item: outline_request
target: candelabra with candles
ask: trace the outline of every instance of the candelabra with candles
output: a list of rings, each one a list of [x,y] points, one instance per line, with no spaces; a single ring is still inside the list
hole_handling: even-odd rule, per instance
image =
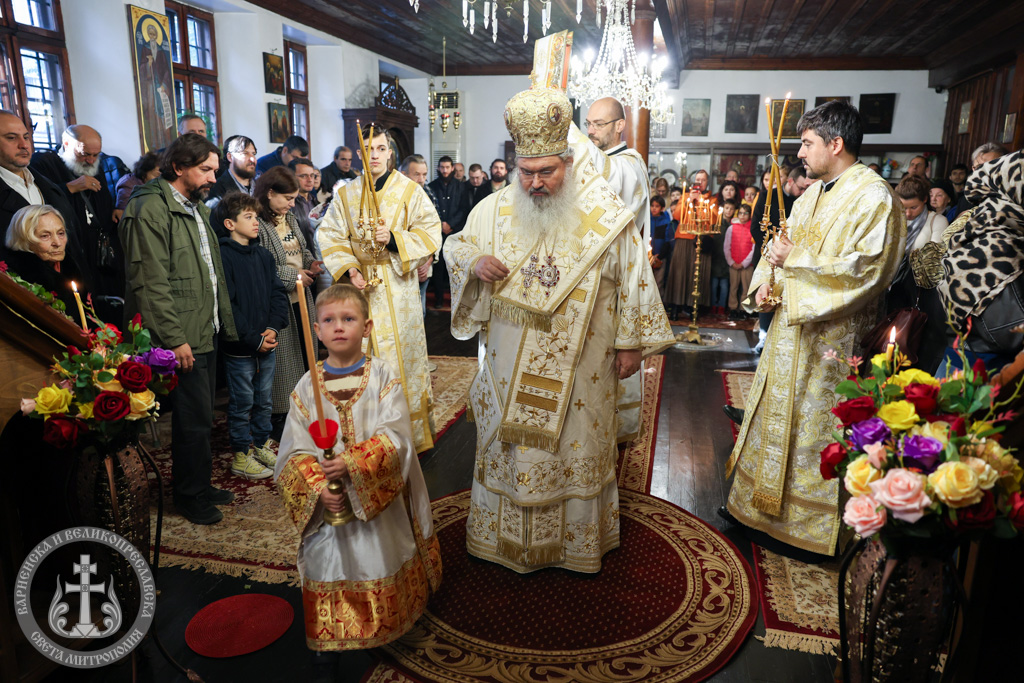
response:
[[[369,130],[369,139],[363,139],[361,123],[357,120],[358,138],[365,171],[361,176],[363,182],[357,231],[360,236],[360,247],[373,258],[366,280],[366,286],[371,289],[383,283],[383,279],[378,275],[377,262],[387,247],[376,239],[377,227],[386,225],[380,210],[379,203],[370,167],[370,149],[374,135],[374,127],[372,123]]]
[[[771,98],[766,98],[765,104],[769,129],[771,175],[767,192],[764,212],[760,225],[764,238],[762,249],[762,257],[768,260],[773,241],[786,236],[787,228],[778,153],[791,94],[787,92],[779,123],[777,134],[773,129],[773,123],[771,113]],[[775,293],[776,275],[776,267],[771,265],[768,286],[768,294],[757,307],[763,312],[771,311],[782,303],[781,297]],[[777,190],[779,222],[778,228],[771,225],[770,211],[773,197],[773,189]]]
[[[681,218],[679,229],[681,233],[693,236],[695,243],[695,253],[694,284],[692,294],[694,298],[692,316],[687,332],[677,335],[677,341],[698,344],[702,344],[698,323],[698,310],[700,290],[701,241],[703,237],[720,233],[720,229],[718,224],[716,207],[712,205],[708,199],[696,198],[692,199],[684,197],[681,201],[685,203]]]

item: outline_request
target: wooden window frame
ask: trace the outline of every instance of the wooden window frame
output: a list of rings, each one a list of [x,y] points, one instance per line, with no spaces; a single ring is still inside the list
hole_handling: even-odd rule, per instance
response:
[[[287,40],[284,40],[284,51],[286,94],[286,105],[288,109],[292,135],[296,134],[296,123],[294,115],[294,104],[304,105],[305,109],[304,119],[306,134],[305,138],[311,149],[310,107],[308,94],[309,84],[309,66],[307,46]],[[290,51],[293,50],[302,54],[305,71],[305,80],[306,89],[301,90],[292,88]]]
[[[21,56],[22,48],[58,55],[64,95],[65,128],[76,123],[73,94],[60,0],[52,0],[57,30],[52,31],[17,22],[14,17],[13,0],[0,0],[0,9],[2,13],[0,20],[0,39],[5,43],[9,53],[11,71],[12,109],[31,131],[33,124],[28,111],[25,79]]]
[[[199,84],[213,87],[216,111],[215,118],[214,143],[220,145],[222,139],[222,131],[218,76],[215,31],[215,19],[213,14],[173,0],[165,0],[165,13],[174,13],[174,17],[168,16],[169,20],[175,22],[179,43],[181,61],[173,63],[174,78],[185,83],[186,105],[188,112],[195,112],[195,103],[193,95],[193,84]],[[207,23],[210,29],[210,48],[213,65],[212,70],[191,64],[187,24],[189,15]]]

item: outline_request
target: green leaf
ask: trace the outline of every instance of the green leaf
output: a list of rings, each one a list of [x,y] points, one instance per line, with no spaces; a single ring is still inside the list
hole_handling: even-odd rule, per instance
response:
[[[882,392],[883,397],[888,398],[894,398],[900,396],[903,392],[903,388],[896,385],[888,384],[883,387]]]
[[[98,382],[108,382],[114,379],[115,375],[107,370],[103,370],[98,373],[97,378]]]
[[[843,380],[835,388],[836,393],[848,399],[856,398],[865,395],[864,391],[852,380]]]

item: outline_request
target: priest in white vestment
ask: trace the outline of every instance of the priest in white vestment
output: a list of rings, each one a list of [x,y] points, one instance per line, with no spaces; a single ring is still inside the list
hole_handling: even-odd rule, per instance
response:
[[[470,391],[470,404],[478,430],[471,509],[467,523],[468,552],[522,573],[553,566],[584,572],[600,571],[602,554],[618,546],[619,524],[615,465],[617,457],[615,409],[619,382],[638,371],[641,359],[674,343],[633,214],[599,172],[589,146],[573,149],[568,142],[572,108],[564,93],[541,88],[518,93],[506,106],[505,122],[517,150],[518,181],[481,201],[464,230],[449,238],[443,249],[452,284],[452,333],[461,340],[480,333],[480,367]]]
[[[857,160],[863,132],[860,114],[852,105],[836,101],[815,108],[800,118],[801,147],[799,155],[814,183],[796,201],[788,221],[789,235],[774,241],[768,258],[760,260],[748,292],[757,305],[767,296],[771,264],[777,267],[774,294],[780,297],[747,401],[744,417],[726,472],[735,476],[724,515],[793,547],[821,555],[835,554],[840,530],[838,479],[824,480],[819,470],[821,450],[829,443],[837,418],[829,412],[838,402],[834,389],[849,371],[843,363],[822,358],[832,349],[842,358],[865,355],[859,341],[878,321],[879,310],[903,256],[906,227],[902,205],[884,180]]]

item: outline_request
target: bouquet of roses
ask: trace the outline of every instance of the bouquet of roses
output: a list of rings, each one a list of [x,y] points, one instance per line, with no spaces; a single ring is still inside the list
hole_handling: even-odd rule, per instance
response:
[[[41,389],[34,399],[22,399],[22,414],[44,419],[43,440],[59,449],[72,449],[87,434],[103,443],[109,443],[117,437],[136,437],[145,421],[156,418],[159,408],[158,396],[167,394],[178,384],[175,372],[178,362],[172,351],[152,346],[149,332],[141,326],[141,317],[137,315],[128,325],[129,341],[125,341],[120,330],[109,323],[89,334],[90,346],[84,353],[71,345],[52,368],[58,381]]]
[[[844,399],[832,411],[841,423],[833,432],[834,441],[822,449],[820,471],[825,479],[840,478],[850,496],[842,520],[864,538],[880,531],[883,540],[897,536],[936,538],[961,535],[1011,537],[1024,528],[1024,499],[1021,492],[1022,469],[1016,457],[999,445],[1002,423],[1014,418],[1012,411],[997,412],[1011,401],[995,402],[1001,387],[989,384],[983,362],[940,380],[921,370],[909,368],[909,361],[891,346],[889,352],[872,357],[870,377],[857,376],[862,358],[841,359],[831,350],[824,357],[849,366],[849,376],[834,389]]]

